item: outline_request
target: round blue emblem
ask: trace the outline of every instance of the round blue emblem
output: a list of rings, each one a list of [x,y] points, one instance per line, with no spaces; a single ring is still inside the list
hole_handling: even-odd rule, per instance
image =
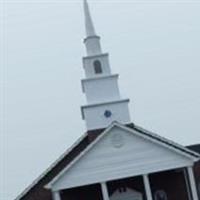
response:
[[[104,115],[106,118],[110,118],[112,114],[112,112],[108,110],[107,109],[104,113]]]

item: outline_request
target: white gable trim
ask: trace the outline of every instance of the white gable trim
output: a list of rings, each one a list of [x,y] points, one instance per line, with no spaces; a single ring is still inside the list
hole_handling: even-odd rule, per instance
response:
[[[186,148],[171,141],[157,135],[143,130],[143,131],[146,133],[142,134],[139,132],[139,127],[137,127],[138,129],[138,131],[127,127],[117,122],[113,122],[101,135],[82,152],[64,169],[48,184],[45,187],[49,189],[52,188],[52,187],[65,173],[67,171],[80,159],[92,149],[94,145],[98,143],[112,128],[117,127],[122,129],[123,130],[133,134],[139,137],[141,137],[147,140],[162,146],[171,150],[189,159],[193,162],[199,160],[200,156],[200,155],[195,153],[196,152],[191,151]],[[141,132],[142,130],[143,129],[140,129]]]
[[[50,183],[45,186],[48,189],[50,189],[55,182],[63,175],[64,175],[66,171],[67,171],[82,157],[97,143],[100,139],[104,137],[104,135],[112,129],[115,125],[114,123],[112,124],[97,138],[94,142],[89,145],[88,146],[85,150],[78,155],[68,166],[64,169],[53,179],[52,180]]]
[[[139,131],[143,132],[143,134],[144,138],[148,139],[147,137],[151,137],[154,139],[151,141],[158,141],[158,144],[160,144],[178,153],[182,153],[184,155],[193,159],[196,161],[200,160],[200,154],[193,151],[173,141],[165,138],[157,134],[147,130],[138,126],[134,125],[135,128]],[[127,127],[124,127],[124,131],[126,129]],[[145,137],[145,133],[148,136],[146,137]],[[138,136],[141,136],[139,133]],[[130,132],[130,128],[128,128],[129,130]],[[120,125],[121,127],[123,126],[121,125]],[[196,158],[197,157],[199,158]]]
[[[83,139],[84,141],[84,139],[87,135],[87,133],[85,133],[66,151],[48,168],[35,180],[29,185],[31,186],[29,186],[20,194],[15,198],[15,200],[19,200],[31,190],[36,184],[50,172],[59,162],[63,160],[63,158],[69,154]]]

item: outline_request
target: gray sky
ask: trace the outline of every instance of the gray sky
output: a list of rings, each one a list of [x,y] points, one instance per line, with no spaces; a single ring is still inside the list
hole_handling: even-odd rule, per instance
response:
[[[80,106],[86,102],[81,90],[80,79],[84,77],[81,57],[86,53],[82,42],[84,35],[82,1],[56,0],[8,0],[4,6],[5,20],[5,44],[4,49],[5,71],[3,75],[6,80],[5,87],[6,116],[4,121],[5,129],[3,144],[3,162],[1,162],[1,174],[4,178],[1,182],[1,200],[7,200],[12,199],[18,194],[49,166],[57,158],[86,130],[80,114]],[[199,124],[200,114],[200,36],[200,0],[158,0],[101,0],[91,1],[90,6],[97,31],[101,37],[104,51],[110,53],[110,61],[113,72],[120,74],[120,87],[122,96],[131,98],[130,109],[133,122],[141,126],[184,145],[200,143],[200,128]]]

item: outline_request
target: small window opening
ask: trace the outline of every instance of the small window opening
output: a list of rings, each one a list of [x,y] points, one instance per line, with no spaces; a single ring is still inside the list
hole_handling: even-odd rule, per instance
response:
[[[102,72],[102,68],[101,64],[99,60],[95,60],[97,61],[94,61],[94,68],[95,74],[101,74]]]

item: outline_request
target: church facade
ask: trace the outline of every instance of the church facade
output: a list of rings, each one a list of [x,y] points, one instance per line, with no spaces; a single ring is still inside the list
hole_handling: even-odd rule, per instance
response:
[[[83,65],[85,72],[85,78],[81,81],[83,92],[86,94],[87,104],[81,107],[82,118],[86,121],[86,133],[77,140],[73,146],[69,149],[57,160],[36,180],[15,199],[17,200],[78,200],[82,199],[95,200],[194,200],[200,200],[200,145],[185,147],[142,128],[132,123],[128,107],[129,99],[121,97],[118,85],[118,74],[112,74],[108,54],[103,52],[101,48],[100,38],[96,33],[89,10],[88,3],[84,0],[84,8],[86,32],[86,37],[84,41],[86,48],[87,56],[83,58]]]

